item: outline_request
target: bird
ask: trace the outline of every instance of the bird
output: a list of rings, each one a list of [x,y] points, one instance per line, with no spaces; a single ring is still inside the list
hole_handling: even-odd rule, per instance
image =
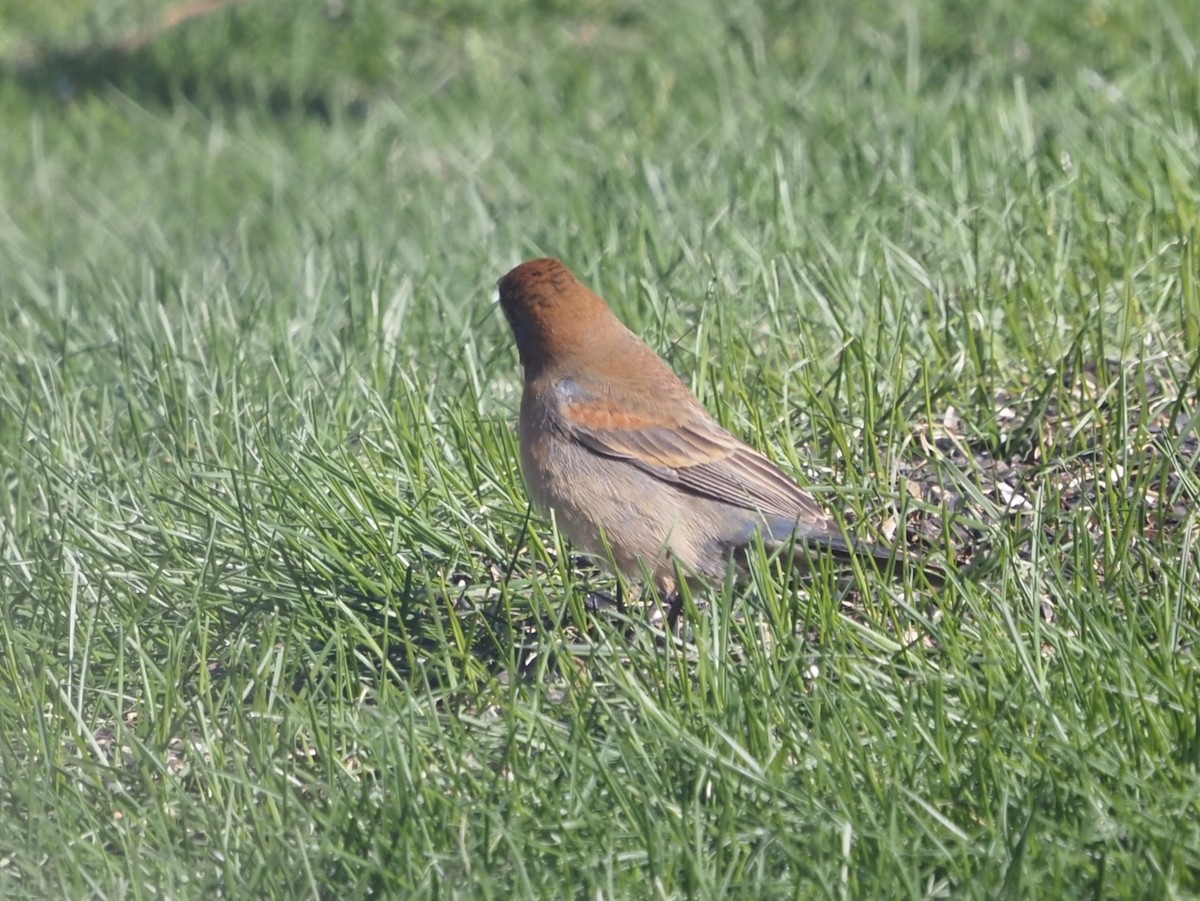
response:
[[[511,330],[523,373],[518,429],[521,471],[534,507],[553,513],[557,526],[577,550],[611,564],[631,583],[648,576],[674,618],[681,610],[680,576],[692,588],[720,583],[757,540],[766,547],[821,550],[844,562],[858,555],[913,568],[912,557],[882,544],[850,541],[815,498],[765,456],[720,425],[657,352],[620,321],[603,298],[586,287],[560,259],[540,258],[521,263],[498,280],[499,304]],[[916,564],[933,584],[940,584],[942,572],[935,565]]]

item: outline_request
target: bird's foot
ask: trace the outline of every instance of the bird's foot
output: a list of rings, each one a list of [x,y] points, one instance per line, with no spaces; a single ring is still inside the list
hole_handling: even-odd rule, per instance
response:
[[[649,619],[650,625],[656,628],[661,628],[670,635],[674,637],[680,637],[682,623],[683,601],[681,593],[676,590],[669,593],[651,607]]]
[[[584,596],[584,609],[590,613],[597,613],[611,611],[624,612],[624,606],[619,589],[616,597],[603,592],[591,591]]]

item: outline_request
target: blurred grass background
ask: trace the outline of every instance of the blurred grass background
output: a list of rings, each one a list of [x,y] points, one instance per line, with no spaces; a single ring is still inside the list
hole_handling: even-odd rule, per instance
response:
[[[4,897],[715,896],[1188,896],[1200,890],[1196,407],[1200,312],[1197,255],[1200,154],[1200,9],[1182,0],[1040,4],[919,0],[848,3],[323,3],[1,2],[0,33],[0,890]],[[528,513],[511,433],[520,380],[505,323],[490,308],[496,278],[523,258],[559,255],[680,371],[714,413],[866,529],[926,514],[948,526],[934,554],[988,560],[937,595],[868,571],[788,589],[762,561],[747,585],[727,586],[692,615],[689,641],[668,644],[585,611],[585,592],[614,588]],[[909,498],[915,474],[932,475],[944,493]]]

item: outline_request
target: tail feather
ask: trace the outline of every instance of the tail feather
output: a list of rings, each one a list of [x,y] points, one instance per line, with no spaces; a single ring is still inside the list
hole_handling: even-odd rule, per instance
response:
[[[805,548],[828,553],[837,560],[844,562],[852,562],[857,559],[870,558],[887,567],[897,566],[914,573],[920,573],[936,588],[945,585],[946,573],[941,566],[925,557],[913,555],[907,549],[872,542],[852,541],[841,534],[833,531],[823,524],[806,529],[794,523],[786,523],[787,528],[779,528],[784,524],[772,522],[768,533],[763,536],[767,548],[778,549],[793,546],[798,549]]]

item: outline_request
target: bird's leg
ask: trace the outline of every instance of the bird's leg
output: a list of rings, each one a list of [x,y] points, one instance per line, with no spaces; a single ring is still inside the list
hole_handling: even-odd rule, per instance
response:
[[[650,617],[650,623],[654,626],[664,626],[667,632],[674,635],[681,618],[683,606],[683,598],[681,592],[675,588],[665,591],[660,591],[655,594],[655,603],[651,610]]]
[[[668,631],[671,635],[676,635],[681,622],[683,607],[683,595],[677,588],[669,593],[665,599],[667,609],[666,616],[666,620]]]

